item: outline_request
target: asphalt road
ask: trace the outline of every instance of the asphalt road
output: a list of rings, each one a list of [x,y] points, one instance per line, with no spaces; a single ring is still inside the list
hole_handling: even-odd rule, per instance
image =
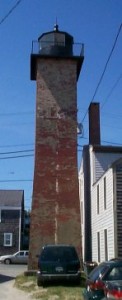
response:
[[[3,300],[14,300],[12,299],[19,300],[30,300],[32,299],[30,295],[29,294],[24,292],[25,291],[18,290],[14,285],[15,280],[14,280],[17,275],[22,274],[26,269],[27,271],[27,265],[8,265],[0,264],[0,299]]]
[[[0,284],[10,280],[15,279],[16,276],[22,273],[27,270],[27,265],[17,265],[9,264],[11,265],[0,264]]]

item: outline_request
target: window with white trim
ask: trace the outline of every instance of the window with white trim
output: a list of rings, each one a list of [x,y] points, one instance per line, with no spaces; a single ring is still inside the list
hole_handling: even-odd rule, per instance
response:
[[[12,242],[13,234],[11,233],[4,233],[4,246],[10,246],[11,247],[12,246]]]
[[[1,222],[1,208],[0,210],[0,224]]]

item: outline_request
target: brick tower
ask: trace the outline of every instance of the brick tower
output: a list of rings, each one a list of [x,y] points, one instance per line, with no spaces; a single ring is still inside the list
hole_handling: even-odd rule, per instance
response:
[[[32,209],[31,215],[29,261],[28,268],[33,269],[37,268],[37,256],[40,252],[41,248],[44,244],[73,244],[81,257],[81,235],[79,193],[78,184],[77,153],[77,81],[83,61],[83,54],[77,55],[73,55],[73,37],[67,33],[58,30],[57,24],[53,31],[42,34],[38,40],[38,53],[31,53],[31,79],[36,81],[37,85],[36,100],[36,132],[35,155],[35,164],[33,190]]]

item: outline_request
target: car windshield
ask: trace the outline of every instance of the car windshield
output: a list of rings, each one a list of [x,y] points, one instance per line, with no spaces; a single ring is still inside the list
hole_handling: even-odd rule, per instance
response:
[[[92,270],[89,275],[88,278],[94,281],[99,278],[102,277],[103,274],[106,273],[109,268],[109,266],[104,264],[100,264],[102,265],[99,265]]]
[[[67,261],[76,260],[78,259],[77,254],[74,248],[70,247],[69,248],[63,247],[48,247],[50,248],[45,248],[42,253],[41,258],[41,260],[46,261],[65,261],[63,260]]]
[[[111,272],[108,272],[105,276],[105,280],[111,281],[118,280],[122,280],[122,267],[120,266],[116,266],[114,267],[109,271]]]
[[[17,252],[12,255],[15,256],[16,256],[20,253],[18,252]]]

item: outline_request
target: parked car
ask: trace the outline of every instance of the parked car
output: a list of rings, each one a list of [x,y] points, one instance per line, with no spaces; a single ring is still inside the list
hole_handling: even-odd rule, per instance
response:
[[[104,299],[101,300],[121,300],[122,298],[122,280],[115,280],[117,281],[113,281],[106,283],[104,290],[105,295]]]
[[[83,292],[83,298],[86,300],[93,300],[91,299],[101,300],[103,297],[104,299],[104,290],[107,283],[114,281],[122,281],[122,260],[115,259],[115,260],[108,261],[101,263],[90,272],[86,280],[86,286]]]
[[[21,250],[23,251],[19,251],[11,255],[0,256],[0,263],[11,264],[11,263],[20,264],[27,264],[28,260],[28,251],[27,251]]]
[[[39,255],[38,262],[37,283],[38,286],[40,286],[47,282],[57,280],[61,281],[62,280],[68,281],[72,281],[76,283],[80,283],[81,275],[80,265],[80,261],[78,255],[74,246],[66,245],[47,245],[42,248],[41,254]]]

